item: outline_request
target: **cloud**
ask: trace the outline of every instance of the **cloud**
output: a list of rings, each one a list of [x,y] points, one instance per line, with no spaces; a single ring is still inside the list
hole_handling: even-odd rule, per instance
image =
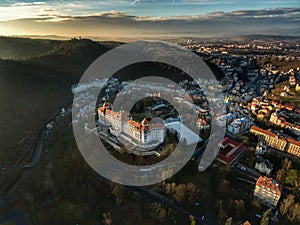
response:
[[[193,37],[212,36],[219,36],[251,34],[294,35],[300,35],[299,23],[300,19],[300,8],[279,8],[264,10],[243,10],[228,12],[218,11],[202,15],[188,16],[148,17],[133,16],[125,12],[115,11],[102,12],[83,15],[70,15],[66,12],[62,12],[53,8],[47,8],[30,18],[7,21],[0,22],[0,33],[4,35],[17,34],[23,33],[30,34],[54,34],[64,36],[96,36],[137,37],[176,36],[189,36]]]
[[[141,0],[133,0],[130,4],[134,6],[136,6],[140,4],[141,4]]]
[[[47,3],[45,2],[17,2],[19,3],[15,3],[11,5],[12,7],[21,6],[26,6],[39,5],[43,5]]]
[[[230,12],[217,11],[201,15],[187,16],[179,16],[157,17],[137,17],[137,20],[142,21],[142,20],[149,21],[179,21],[188,20],[192,21],[199,20],[211,20],[216,19],[227,20],[257,18],[267,18],[271,17],[278,18],[300,18],[300,8],[275,8],[277,9],[261,10],[242,10]]]

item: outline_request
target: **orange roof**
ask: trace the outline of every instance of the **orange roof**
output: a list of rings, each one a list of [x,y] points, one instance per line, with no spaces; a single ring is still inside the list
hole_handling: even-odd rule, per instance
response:
[[[135,121],[131,119],[128,119],[130,114],[127,112],[121,111],[123,112],[116,112],[109,108],[111,105],[110,103],[106,102],[105,102],[102,107],[100,107],[98,108],[98,112],[104,112],[124,121],[128,120],[127,121],[128,123],[133,126],[138,130],[146,131],[152,129],[163,129],[164,127],[164,125],[157,123],[159,124],[150,124],[146,117],[141,122],[141,123]],[[105,107],[106,106],[108,107]]]
[[[258,180],[257,181],[256,186],[258,186],[265,189],[269,189],[271,193],[272,192],[275,192],[277,196],[281,196],[281,188],[278,183],[277,185],[272,178],[269,178],[264,176],[260,176]]]
[[[248,221],[246,221],[246,223],[245,221],[243,225],[250,225],[252,224]]]
[[[132,125],[137,128],[139,128],[141,124],[135,121],[130,119],[129,121],[128,119],[128,123]]]
[[[300,142],[290,138],[287,138],[287,141],[292,144],[296,145],[300,147]]]
[[[140,123],[133,120],[128,120],[128,123],[132,125],[138,130],[146,131],[150,129],[149,126],[145,126]]]
[[[130,115],[128,112],[120,111],[122,112],[116,112],[110,109],[105,108],[103,107],[99,107],[98,109],[98,113],[102,112],[103,113],[109,114],[113,116],[118,118],[119,119],[123,120],[123,121],[127,120]]]
[[[256,126],[251,126],[250,130],[254,130],[258,132],[266,134],[266,135],[270,135],[271,136],[276,137],[277,135],[267,130],[265,130]]]
[[[99,107],[98,109],[98,113],[99,111],[104,112],[105,108],[103,107]]]
[[[200,118],[200,120],[199,118],[197,122],[203,124],[205,127],[207,125],[207,121],[203,119]]]

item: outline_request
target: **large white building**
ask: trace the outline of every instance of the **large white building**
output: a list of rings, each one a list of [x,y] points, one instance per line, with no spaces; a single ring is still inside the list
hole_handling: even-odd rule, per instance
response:
[[[247,130],[251,128],[252,123],[249,119],[245,118],[239,118],[234,120],[228,125],[227,130],[232,134],[239,134],[246,131]]]
[[[135,147],[139,147],[143,149],[152,149],[156,147],[164,141],[164,132],[165,130],[163,124],[158,124],[150,123],[145,117],[141,122],[137,122],[133,120],[128,112],[122,111],[117,112],[113,111],[111,103],[105,102],[102,107],[99,107],[98,110],[99,122],[102,124],[110,127],[110,131],[113,135],[126,141],[131,143]]]
[[[232,113],[227,113],[229,114],[218,116],[217,117],[217,123],[219,126],[223,126],[228,124],[232,122],[236,117],[236,115]]]

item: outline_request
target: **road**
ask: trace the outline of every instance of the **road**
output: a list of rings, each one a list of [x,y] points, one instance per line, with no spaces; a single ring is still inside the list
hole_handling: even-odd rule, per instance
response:
[[[29,168],[34,167],[39,160],[42,152],[44,143],[43,142],[44,137],[43,135],[39,135],[37,142],[37,143],[33,152],[32,157],[30,162],[24,165],[23,164],[23,168]]]
[[[12,183],[8,183],[4,188],[4,190],[7,194],[11,188],[18,182],[20,178],[24,176],[24,174],[28,172],[29,171],[25,168],[30,168],[35,166],[38,162],[41,156],[43,150],[45,139],[45,133],[48,137],[49,131],[46,126],[49,122],[54,121],[57,119],[60,114],[60,110],[55,116],[47,120],[40,130],[39,133],[38,138],[35,145],[30,162],[29,162],[22,167],[18,172],[13,180]],[[24,214],[18,211],[11,211],[0,215],[0,224],[6,221],[10,221],[15,223],[18,225],[29,225]],[[1,212],[9,202],[11,202],[11,196],[8,195],[4,196],[7,199],[0,199]],[[18,165],[15,165],[15,168],[18,168]],[[70,108],[71,104],[67,106]]]

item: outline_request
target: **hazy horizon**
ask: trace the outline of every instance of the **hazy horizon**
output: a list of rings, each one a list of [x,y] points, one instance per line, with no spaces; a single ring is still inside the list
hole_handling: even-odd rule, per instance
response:
[[[8,0],[0,2],[0,34],[4,36],[41,35],[68,37],[80,36],[85,37],[96,37],[116,39],[129,39],[143,37],[153,38],[204,37],[229,37],[254,34],[299,36],[300,7],[298,1],[291,0],[283,2],[267,0],[263,2],[256,0],[251,2],[235,0],[160,0],[117,0],[113,1],[105,0],[98,1],[90,0],[86,1],[54,0],[41,1],[25,0],[21,1]]]

